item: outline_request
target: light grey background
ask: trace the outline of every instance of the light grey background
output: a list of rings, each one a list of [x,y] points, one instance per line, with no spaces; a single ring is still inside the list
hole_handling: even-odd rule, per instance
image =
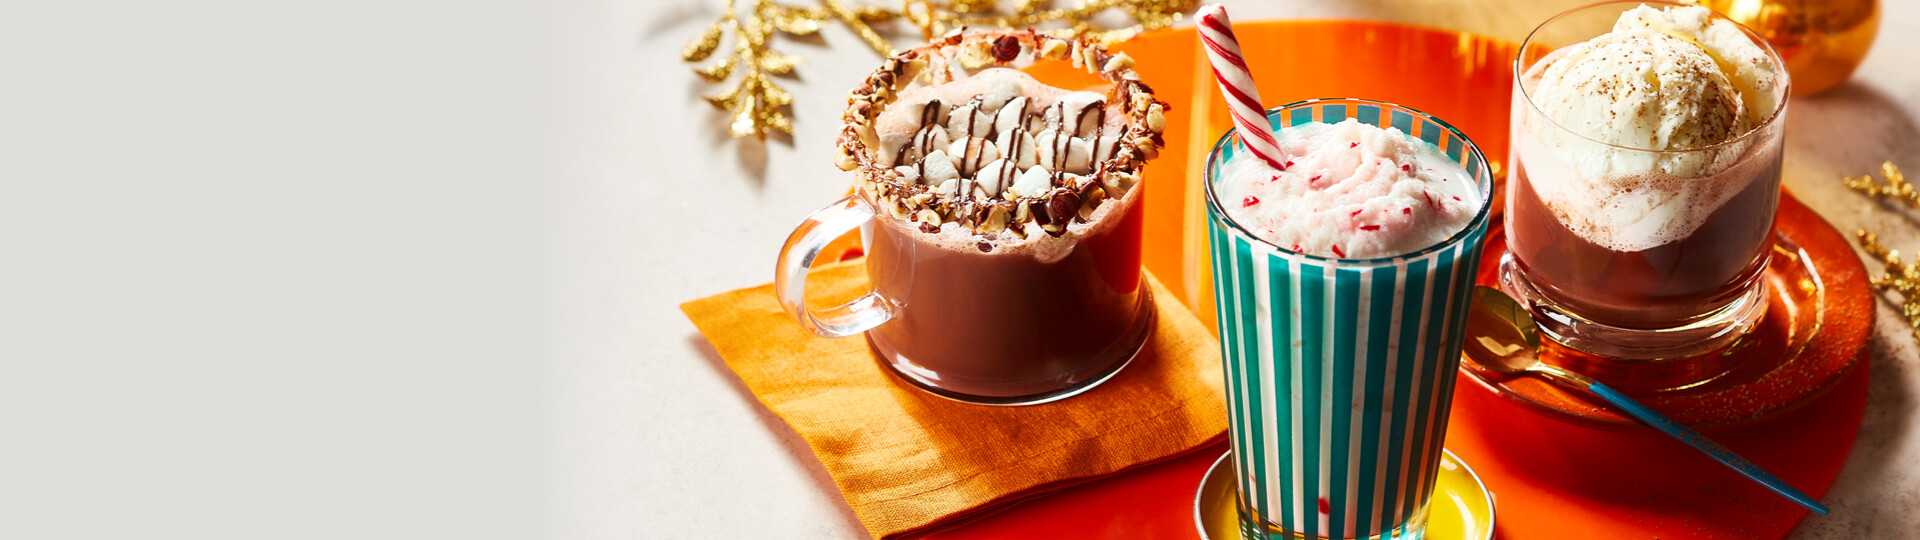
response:
[[[848,180],[831,165],[830,146],[847,87],[878,60],[838,24],[814,40],[776,39],[782,49],[807,59],[792,81],[796,136],[764,143],[727,137],[721,115],[698,98],[720,87],[699,82],[677,58],[681,46],[719,13],[722,0],[387,1],[257,2],[190,0],[178,2],[12,2],[0,7],[0,538],[715,538],[747,534],[775,538],[848,538],[864,534],[803,442],[751,398],[676,307],[685,300],[770,281],[776,246],[803,215],[840,195]],[[1794,105],[1789,127],[1789,186],[1843,230],[1869,225],[1900,247],[1920,246],[1919,213],[1872,204],[1823,179],[1868,171],[1885,158],[1920,172],[1920,70],[1900,53],[1920,49],[1920,13],[1911,2],[1890,1],[1876,50],[1853,85]],[[1852,458],[1827,499],[1836,515],[1807,521],[1798,538],[1908,537],[1920,534],[1919,358],[1892,304],[1882,302],[1874,346],[1872,401]],[[1481,0],[1229,1],[1238,19],[1352,17],[1418,22],[1513,38],[1575,0],[1522,3]]]
[[[540,371],[534,369],[537,24],[533,4],[442,0],[275,2],[185,0],[166,2],[6,2],[0,9],[0,539],[98,538],[533,538],[542,494],[534,428]]]

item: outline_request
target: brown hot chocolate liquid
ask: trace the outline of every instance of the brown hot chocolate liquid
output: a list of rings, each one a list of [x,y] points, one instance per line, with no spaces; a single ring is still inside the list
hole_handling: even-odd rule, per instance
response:
[[[908,223],[883,218],[874,227],[868,262],[870,278],[879,293],[904,305],[888,323],[868,331],[868,338],[879,355],[894,360],[904,374],[947,390],[976,395],[1003,397],[1033,395],[1096,376],[1114,365],[1114,355],[1133,352],[1115,350],[1128,344],[1130,326],[1144,323],[1140,251],[1143,218],[1137,192],[1114,202],[1100,223],[1088,224],[1085,235],[1057,261],[1031,249],[966,245],[942,243]]]
[[[959,32],[893,56],[850,93],[835,164],[857,174],[856,191],[878,214],[864,226],[868,246],[866,262],[874,292],[895,307],[881,325],[866,327],[865,336],[888,369],[925,390],[963,401],[1002,404],[1039,403],[1072,395],[1118,371],[1142,348],[1154,322],[1150,296],[1141,279],[1141,168],[1163,148],[1166,105],[1139,81],[1130,58],[1088,42],[1027,30],[1002,32]],[[1101,91],[1069,91],[1040,82],[1019,69],[1039,60],[1066,61],[1107,83]]]
[[[1657,329],[1681,326],[1702,315],[1704,306],[1721,307],[1745,292],[1750,278],[1764,268],[1776,213],[1782,153],[1775,152],[1750,183],[1707,217],[1700,227],[1682,239],[1642,251],[1619,252],[1591,243],[1568,229],[1533,189],[1525,166],[1516,159],[1510,180],[1509,245],[1518,263],[1540,291],[1576,315],[1627,328]],[[1663,181],[1688,181],[1669,177]]]

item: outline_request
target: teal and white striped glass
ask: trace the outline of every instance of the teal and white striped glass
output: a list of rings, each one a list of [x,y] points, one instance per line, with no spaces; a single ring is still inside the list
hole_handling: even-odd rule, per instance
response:
[[[1320,99],[1291,104],[1267,111],[1268,122],[1277,130],[1310,122],[1336,123],[1348,118],[1383,127],[1394,127],[1435,147],[1473,173],[1483,204],[1466,228],[1441,243],[1401,256],[1373,259],[1331,259],[1289,251],[1255,237],[1224,213],[1213,187],[1225,161],[1244,149],[1231,130],[1214,145],[1205,169],[1208,222],[1221,343],[1231,419],[1230,440],[1238,469],[1241,525],[1246,538],[1421,538],[1440,457],[1461,349],[1465,318],[1487,229],[1492,176],[1480,150],[1459,131],[1436,118],[1404,106],[1357,99]]]

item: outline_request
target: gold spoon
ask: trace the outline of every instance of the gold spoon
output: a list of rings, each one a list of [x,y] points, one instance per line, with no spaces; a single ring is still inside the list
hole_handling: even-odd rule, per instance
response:
[[[1477,286],[1468,318],[1464,352],[1471,368],[1506,376],[1536,374],[1556,383],[1584,390],[1611,403],[1642,422],[1682,441],[1747,477],[1813,511],[1824,515],[1830,512],[1824,505],[1716,442],[1589,377],[1541,362],[1537,354],[1540,344],[1537,327],[1529,312],[1501,290],[1485,286]]]

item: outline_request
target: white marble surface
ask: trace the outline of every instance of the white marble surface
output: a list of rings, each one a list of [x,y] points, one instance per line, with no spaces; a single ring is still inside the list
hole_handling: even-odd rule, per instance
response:
[[[572,538],[712,538],[744,527],[771,538],[847,538],[865,535],[802,440],[749,396],[678,309],[679,302],[770,281],[776,250],[795,222],[844,191],[847,180],[831,163],[831,144],[847,86],[868,71],[877,58],[845,29],[831,25],[815,40],[783,41],[782,47],[807,59],[795,80],[784,81],[794,94],[795,135],[766,142],[729,139],[720,115],[698,97],[717,88],[699,81],[678,58],[679,48],[720,12],[721,0],[567,1],[548,6],[545,84],[546,196],[539,202],[554,216],[541,260],[553,289],[544,331],[558,369],[546,388],[559,396],[543,425],[559,496],[549,500],[554,529],[544,536]],[[1795,100],[1789,123],[1788,186],[1843,231],[1864,226],[1879,230],[1890,245],[1920,252],[1920,211],[1883,206],[1845,191],[1836,178],[1873,170],[1886,158],[1920,174],[1920,24],[1920,4],[1889,1],[1876,47],[1852,83],[1819,97]],[[1794,538],[1920,538],[1920,405],[1920,356],[1893,302],[1882,301],[1874,340],[1870,402],[1852,457],[1825,500],[1835,514],[1807,519]],[[1372,0],[1349,2],[1230,2],[1238,19],[1351,17],[1417,22],[1513,38],[1570,2]]]

